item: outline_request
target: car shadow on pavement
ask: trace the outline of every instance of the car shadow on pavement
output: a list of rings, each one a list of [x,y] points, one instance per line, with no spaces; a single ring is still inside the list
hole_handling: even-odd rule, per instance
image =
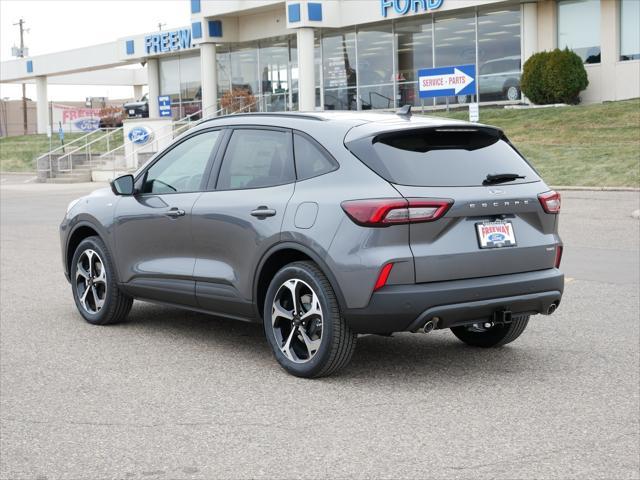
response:
[[[399,333],[389,337],[374,335],[360,336],[352,361],[345,369],[326,380],[341,382],[345,380],[372,378],[380,380],[386,377],[398,378],[407,376],[428,377],[435,381],[490,373],[497,375],[531,373],[536,375],[558,369],[558,365],[549,365],[544,351],[515,343],[498,349],[486,349],[469,347],[463,344],[447,329],[426,334]],[[256,368],[276,369],[276,363],[265,340],[261,324],[238,321],[165,306],[136,302],[128,322],[118,328],[133,329],[146,335],[177,336],[192,342],[210,344],[211,349],[227,349],[229,355],[252,359],[257,363]]]

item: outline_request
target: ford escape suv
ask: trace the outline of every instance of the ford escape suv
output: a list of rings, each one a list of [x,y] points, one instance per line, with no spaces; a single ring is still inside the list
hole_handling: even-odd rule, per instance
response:
[[[558,235],[559,194],[551,190],[498,128],[447,119],[411,116],[409,108],[395,114],[351,112],[234,115],[203,121],[156,155],[135,174],[119,177],[108,187],[71,202],[60,228],[63,264],[79,312],[89,323],[103,325],[125,320],[135,298],[263,324],[265,336],[279,364],[290,373],[304,377],[326,376],[345,366],[353,354],[358,334],[382,334],[448,329],[463,342],[474,347],[498,347],[517,339],[533,314],[551,314],[560,303],[565,279],[559,269],[563,246]]]

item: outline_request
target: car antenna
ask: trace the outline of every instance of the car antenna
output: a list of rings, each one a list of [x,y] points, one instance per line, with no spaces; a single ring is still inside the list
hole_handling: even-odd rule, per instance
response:
[[[412,115],[411,111],[412,105],[408,104],[400,108],[396,113],[399,116],[406,117],[407,119],[411,117]]]

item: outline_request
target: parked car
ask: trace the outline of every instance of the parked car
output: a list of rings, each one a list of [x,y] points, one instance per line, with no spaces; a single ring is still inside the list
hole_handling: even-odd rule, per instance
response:
[[[563,246],[557,230],[561,196],[547,185],[498,128],[441,118],[411,117],[406,108],[398,114],[352,112],[244,114],[206,120],[185,133],[133,175],[120,176],[108,187],[70,203],[60,229],[63,265],[78,310],[88,323],[103,325],[124,321],[134,298],[263,324],[266,338],[279,364],[294,375],[310,378],[332,374],[346,365],[354,352],[357,335],[449,329],[465,344],[480,347],[500,347],[518,338],[534,314],[552,314],[561,301],[564,279],[559,269]]]
[[[481,101],[502,100],[517,101],[521,99],[520,79],[521,73],[521,60],[520,56],[509,56],[492,60],[486,62],[480,66],[479,79],[478,87]],[[469,99],[469,95],[462,95],[457,97],[458,103],[468,103]]]
[[[128,118],[147,118],[149,115],[149,109],[148,94],[144,94],[139,100],[123,104],[123,109],[125,113]]]

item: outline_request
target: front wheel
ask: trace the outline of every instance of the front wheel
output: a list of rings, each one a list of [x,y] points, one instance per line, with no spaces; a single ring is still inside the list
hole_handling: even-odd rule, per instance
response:
[[[97,325],[104,325],[116,323],[124,320],[130,311],[132,304],[132,299],[119,290],[117,283],[112,259],[107,248],[100,238],[96,236],[86,238],[80,243],[75,252],[71,264],[70,275],[74,299],[79,312],[87,322]]]
[[[490,348],[500,347],[509,343],[516,339],[524,332],[529,320],[529,315],[523,315],[519,316],[514,316],[511,323],[485,327],[485,324],[481,323],[450,328],[456,337],[468,345],[477,347]]]
[[[331,375],[348,364],[355,348],[357,335],[353,333],[342,316],[335,294],[328,280],[321,270],[313,262],[294,262],[282,268],[272,279],[266,295],[263,319],[266,338],[279,364],[288,372],[298,377],[311,378]]]

